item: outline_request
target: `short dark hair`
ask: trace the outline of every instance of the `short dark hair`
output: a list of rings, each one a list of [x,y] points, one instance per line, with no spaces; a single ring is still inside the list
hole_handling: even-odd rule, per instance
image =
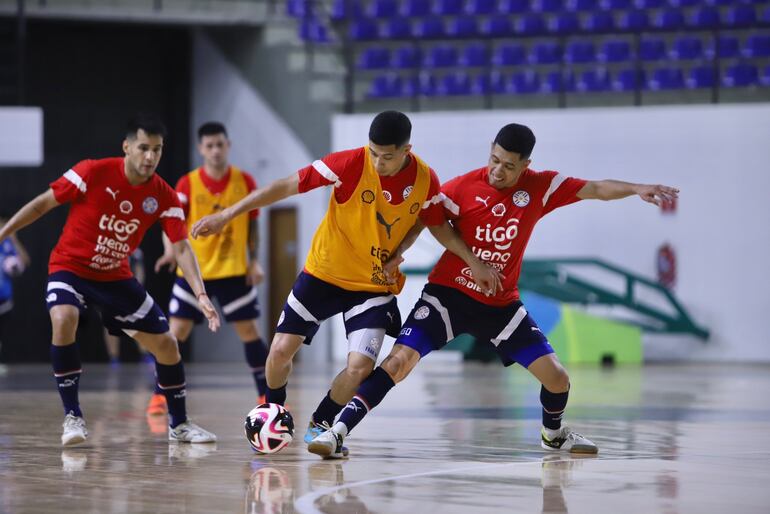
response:
[[[535,135],[529,127],[519,124],[513,123],[505,126],[499,131],[494,141],[498,145],[508,152],[518,153],[522,159],[529,158],[535,145],[536,141]]]
[[[375,144],[383,146],[393,145],[400,147],[409,142],[411,135],[411,130],[412,126],[408,117],[402,112],[390,110],[379,113],[373,120],[370,126],[369,136],[369,140]]]
[[[199,127],[197,132],[199,142],[203,136],[208,136],[212,135],[223,134],[227,138],[228,136],[226,128],[222,123],[214,121],[210,121],[203,124]]]
[[[129,120],[126,126],[126,138],[134,139],[140,129],[149,135],[158,135],[165,138],[167,133],[165,126],[157,115],[146,113],[138,113]]]

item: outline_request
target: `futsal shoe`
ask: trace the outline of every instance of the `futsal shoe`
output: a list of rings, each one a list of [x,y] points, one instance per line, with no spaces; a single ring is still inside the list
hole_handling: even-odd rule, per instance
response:
[[[63,424],[63,433],[61,438],[62,446],[73,446],[84,442],[88,435],[85,421],[82,417],[76,416],[71,412],[65,416]]]
[[[146,414],[150,416],[162,416],[168,413],[167,401],[164,395],[158,393],[154,393],[151,398],[149,402],[147,407]]]
[[[314,439],[323,433],[331,429],[330,425],[326,422],[318,423],[315,422],[311,419],[307,430],[304,436],[304,442],[309,445]]]
[[[188,420],[175,427],[169,429],[169,440],[171,441],[193,443],[213,443],[217,441],[216,435],[198,426],[188,419]]]
[[[349,453],[347,448],[343,446],[343,436],[334,432],[333,430],[327,430],[312,440],[308,446],[308,451],[320,456],[325,459],[340,459],[347,458]]]
[[[543,427],[541,431],[541,444],[542,448],[550,451],[561,450],[566,450],[571,453],[580,454],[594,454],[598,453],[598,447],[591,441],[587,438],[571,429],[567,426],[563,426],[557,431],[549,430]]]

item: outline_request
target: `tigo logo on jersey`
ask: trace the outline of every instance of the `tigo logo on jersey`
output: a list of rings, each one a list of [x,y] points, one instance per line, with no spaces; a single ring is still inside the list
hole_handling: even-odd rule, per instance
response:
[[[139,228],[140,220],[134,219],[127,221],[120,219],[116,219],[115,215],[108,216],[103,214],[99,222],[99,228],[102,230],[107,230],[113,232],[115,236],[119,241],[124,242]]]
[[[506,250],[510,247],[512,242],[516,237],[518,233],[518,224],[519,220],[516,218],[512,218],[506,221],[506,226],[500,226],[494,227],[487,223],[485,227],[477,226],[475,236],[476,240],[489,243],[494,243],[494,247],[499,250]]]
[[[158,201],[153,197],[146,197],[142,204],[142,208],[144,212],[148,214],[152,214],[156,212],[158,208]]]
[[[133,211],[133,207],[130,201],[126,200],[125,200],[120,203],[119,208],[122,214],[129,214]]]
[[[426,306],[421,306],[416,310],[414,314],[414,318],[417,320],[421,320],[427,318],[430,312],[429,308]]]
[[[512,199],[514,204],[518,207],[524,207],[528,205],[530,201],[530,195],[526,191],[520,190],[513,194]]]
[[[505,206],[501,203],[497,203],[491,210],[492,214],[497,217],[501,217],[505,214],[506,210]]]

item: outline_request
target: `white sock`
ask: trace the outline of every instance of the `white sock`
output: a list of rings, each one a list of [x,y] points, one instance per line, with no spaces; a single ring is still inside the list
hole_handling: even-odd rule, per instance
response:
[[[341,437],[346,437],[348,433],[348,429],[346,425],[339,421],[337,422],[336,422],[332,428],[332,431],[337,434],[343,436]]]
[[[555,437],[559,436],[561,432],[561,428],[555,430],[547,428],[548,427],[543,427],[543,430],[546,436],[549,440],[553,439]]]

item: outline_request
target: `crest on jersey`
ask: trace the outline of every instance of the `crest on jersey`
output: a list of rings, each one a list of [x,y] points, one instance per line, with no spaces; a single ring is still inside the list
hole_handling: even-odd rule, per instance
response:
[[[392,200],[392,196],[390,192],[386,190],[383,190],[383,195],[386,200],[386,201],[390,203]]]
[[[505,214],[506,210],[505,206],[501,203],[497,203],[491,210],[492,214],[497,217],[501,217]]]
[[[158,208],[158,200],[153,197],[148,197],[143,200],[142,207],[143,211],[148,214],[152,214],[156,212]]]
[[[528,205],[530,201],[530,195],[526,191],[520,190],[514,193],[512,197],[513,203],[518,207],[524,207]]]
[[[413,189],[413,187],[414,186],[410,185],[403,190],[402,195],[403,199],[406,200],[411,193]]]
[[[417,320],[421,320],[427,318],[430,312],[429,308],[426,306],[421,306],[416,310],[414,314],[414,318]]]
[[[126,200],[125,200],[120,203],[119,208],[122,214],[129,214],[133,211],[133,207],[130,201]]]

